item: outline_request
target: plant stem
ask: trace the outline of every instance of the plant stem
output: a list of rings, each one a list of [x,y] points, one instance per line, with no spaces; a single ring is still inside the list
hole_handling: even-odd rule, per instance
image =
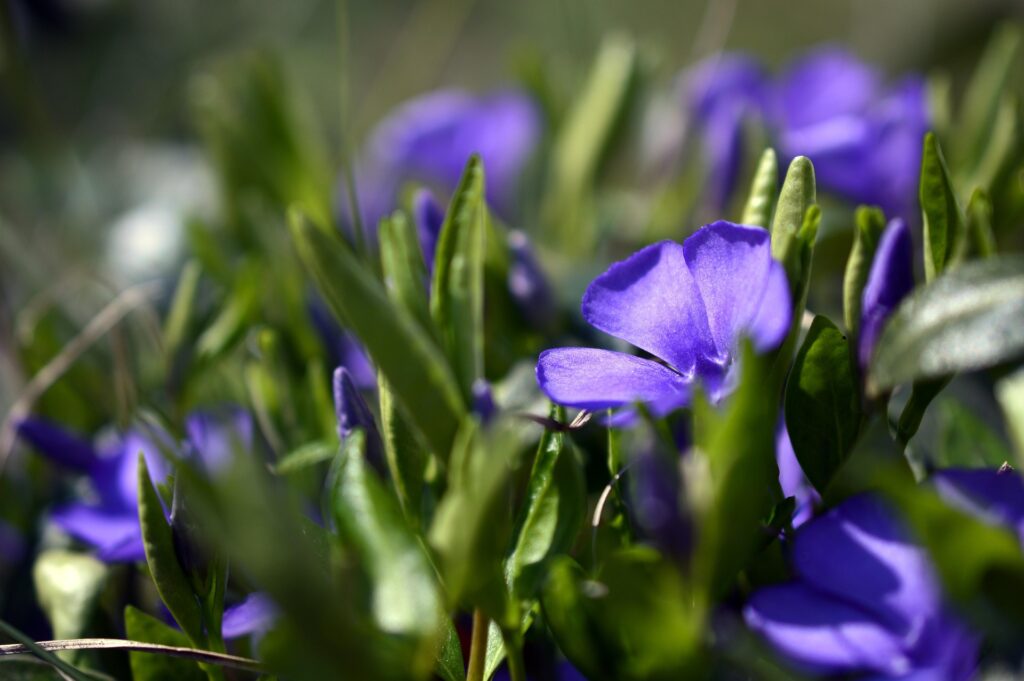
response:
[[[483,681],[484,674],[489,623],[488,619],[479,608],[474,610],[473,617],[470,651],[466,681]]]
[[[526,681],[525,665],[522,654],[522,646],[520,638],[513,632],[509,632],[502,629],[502,636],[505,649],[508,669],[510,681]]]

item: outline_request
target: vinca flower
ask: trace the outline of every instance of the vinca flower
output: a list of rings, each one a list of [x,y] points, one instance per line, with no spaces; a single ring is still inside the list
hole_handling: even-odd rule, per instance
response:
[[[1006,527],[1013,532],[1024,547],[1024,480],[1007,465],[997,470],[983,469],[948,469],[935,472],[931,479],[940,496],[952,505],[992,524]]]
[[[278,616],[278,608],[269,598],[266,594],[259,592],[252,592],[245,599],[235,605],[225,609],[222,622],[222,634],[224,639],[228,640],[238,638],[252,634],[261,635],[270,629]]]
[[[154,484],[163,484],[168,478],[170,467],[160,451],[174,451],[178,449],[168,433],[154,429],[146,433],[132,430],[111,443],[95,445],[55,424],[36,418],[27,418],[18,425],[19,436],[56,463],[68,469],[88,476],[95,499],[88,501],[73,501],[55,508],[50,515],[51,520],[70,536],[94,549],[99,559],[109,563],[144,561],[145,557],[138,515],[138,453],[143,452]],[[196,412],[188,417],[186,425],[187,439],[184,445],[185,455],[194,457],[207,472],[217,472],[229,461],[236,441],[245,449],[251,448],[253,434],[250,416],[241,410],[233,410],[226,415]]]
[[[360,393],[359,389],[353,381],[351,373],[344,367],[338,367],[333,374],[333,392],[338,428],[339,441],[343,443],[358,429],[363,431],[365,435],[366,460],[380,472],[386,472],[384,446],[372,412]]]
[[[973,676],[977,661],[978,641],[951,613],[944,602],[936,574],[924,550],[910,541],[907,531],[883,502],[864,494],[850,500],[802,526],[795,534],[791,554],[795,580],[755,591],[743,611],[746,622],[801,671],[824,676],[862,674],[872,679],[942,679],[946,681],[965,681]]]
[[[379,124],[369,138],[363,159],[356,168],[357,195],[364,225],[371,234],[375,233],[373,226],[395,207],[397,195],[403,183],[414,181],[431,187],[446,194],[453,192],[471,155],[475,153],[480,155],[487,170],[486,199],[499,214],[507,216],[512,213],[519,178],[539,139],[541,128],[540,114],[533,102],[521,91],[502,90],[480,98],[459,90],[443,90],[424,95],[402,105]],[[338,211],[342,224],[349,225],[347,199],[343,188],[338,193],[341,205]]]
[[[904,220],[897,218],[889,222],[880,239],[862,295],[860,335],[858,343],[858,356],[861,367],[867,367],[885,323],[899,304],[914,287],[912,253],[912,240],[909,228]]]
[[[702,136],[705,160],[710,170],[708,191],[714,208],[724,208],[736,185],[742,161],[744,124],[752,120],[760,121],[774,141],[784,161],[803,155],[813,159],[818,186],[853,202],[878,205],[889,214],[911,219],[917,214],[916,191],[921,154],[921,141],[930,124],[925,86],[922,78],[913,75],[888,88],[878,72],[841,48],[822,47],[804,56],[773,80],[752,59],[739,55],[717,55],[684,73],[683,101]]]
[[[582,316],[596,328],[631,343],[663,361],[597,348],[560,348],[543,351],[537,363],[537,379],[542,390],[556,403],[591,410],[618,408],[637,402],[644,402],[658,417],[689,403],[694,382],[701,382],[715,402],[729,391],[734,374],[735,353],[741,336],[749,337],[757,351],[768,351],[781,343],[789,329],[791,314],[790,292],[783,267],[771,258],[769,233],[763,229],[721,221],[703,227],[681,244],[667,240],[647,247],[611,267],[591,283],[582,300]]]
[[[792,519],[792,525],[795,529],[810,519],[813,515],[815,506],[820,502],[820,496],[806,477],[798,461],[783,418],[780,418],[776,431],[776,459],[779,471],[779,478],[780,486],[785,497],[793,497],[795,501],[795,507]]]

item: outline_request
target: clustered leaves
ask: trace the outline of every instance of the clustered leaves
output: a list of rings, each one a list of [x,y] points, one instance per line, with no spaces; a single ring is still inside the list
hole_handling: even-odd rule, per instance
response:
[[[636,194],[652,202],[651,229],[619,233],[603,214],[605,171],[629,137],[645,62],[629,40],[610,38],[559,118],[532,106],[528,93],[479,101],[453,92],[410,105],[384,122],[334,197],[320,144],[300,121],[280,70],[260,58],[197,87],[196,114],[220,181],[224,214],[190,229],[191,255],[162,311],[162,343],[147,367],[143,396],[112,451],[65,432],[81,424],[47,403],[18,426],[21,439],[66,469],[86,474],[100,503],[76,505],[77,521],[49,508],[65,535],[45,533],[31,555],[35,599],[55,639],[105,639],[114,650],[132,641],[173,648],[101,656],[84,643],[56,655],[3,622],[3,632],[44,665],[31,670],[0,659],[0,672],[161,679],[514,679],[972,678],[980,671],[1024,664],[1024,483],[1013,466],[1024,461],[1024,257],[1014,254],[1024,213],[1020,110],[1005,90],[1014,73],[1019,36],[1000,32],[970,85],[962,109],[920,140],[918,216],[844,204],[834,158],[800,154],[784,130],[771,148],[741,165],[749,184],[704,228],[681,210],[670,241],[649,242],[679,204],[677,182]],[[144,548],[144,559],[95,538],[114,524]],[[506,113],[520,123],[487,135],[479,131]],[[979,395],[1000,408],[974,413],[964,395]],[[539,195],[519,206],[507,198],[532,187]],[[462,131],[451,151],[443,160],[449,126]],[[89,426],[111,413],[100,404],[87,414]],[[502,155],[501,133],[514,137],[514,153]],[[465,139],[481,147],[463,159]]]

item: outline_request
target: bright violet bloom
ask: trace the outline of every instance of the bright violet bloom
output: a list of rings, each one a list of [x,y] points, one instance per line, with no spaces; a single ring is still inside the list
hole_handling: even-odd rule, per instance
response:
[[[909,540],[908,532],[881,501],[866,495],[852,498],[826,514],[807,523],[795,534],[791,555],[795,581],[761,589],[753,594],[743,613],[748,626],[762,635],[801,671],[823,675],[865,674],[872,679],[941,679],[945,681],[965,681],[973,676],[977,660],[978,641],[946,608],[936,576],[925,552]]]
[[[501,214],[509,215],[512,211],[519,178],[539,139],[541,128],[540,114],[533,102],[522,91],[504,90],[480,98],[459,90],[442,90],[425,95],[405,103],[378,125],[371,135],[356,173],[357,190],[364,224],[373,234],[373,226],[394,207],[397,195],[403,183],[413,181],[425,184],[445,194],[453,192],[469,158],[474,153],[481,155],[487,176],[486,187],[488,203]],[[343,223],[348,223],[348,204],[340,206],[339,215]],[[345,204],[345,194],[342,190],[339,196]]]
[[[224,639],[229,640],[238,638],[252,634],[260,635],[266,633],[273,625],[278,615],[278,608],[267,595],[259,592],[253,592],[238,604],[225,609],[222,622],[222,635]]]
[[[365,436],[365,458],[380,472],[386,472],[384,446],[372,412],[355,384],[349,371],[344,367],[337,367],[333,377],[333,391],[338,427],[339,440],[343,443],[356,429],[361,429]]]
[[[912,252],[913,247],[910,231],[904,220],[897,218],[889,222],[880,239],[862,295],[860,335],[858,343],[859,363],[867,368],[885,323],[902,300],[910,293],[914,286]]]
[[[1004,526],[1014,532],[1024,547],[1024,479],[1007,465],[997,470],[981,469],[949,469],[936,472],[931,479],[937,491],[948,503],[991,524]]]
[[[702,228],[681,244],[667,240],[647,247],[611,267],[591,283],[582,301],[582,315],[591,325],[658,357],[665,363],[620,352],[589,348],[557,348],[541,353],[536,369],[540,388],[556,403],[590,410],[611,409],[642,401],[658,416],[689,403],[694,382],[701,382],[716,402],[730,390],[736,350],[741,336],[749,337],[759,352],[776,347],[788,333],[791,317],[791,298],[783,268],[771,258],[769,233],[763,229],[720,221]]]
[[[79,541],[94,548],[99,559],[108,562],[132,562],[145,560],[138,515],[138,453],[143,452],[152,478],[157,483],[165,482],[171,469],[160,450],[178,451],[177,443],[165,432],[141,433],[133,430],[113,442],[97,446],[42,419],[27,418],[18,425],[19,436],[58,464],[89,477],[95,498],[88,501],[75,501],[55,508],[50,515],[51,520],[65,532]],[[206,471],[214,473],[225,465],[236,442],[243,448],[251,448],[253,434],[250,416],[240,409],[215,416],[203,413],[191,414],[187,420],[188,439],[184,444],[185,456],[194,456]]]

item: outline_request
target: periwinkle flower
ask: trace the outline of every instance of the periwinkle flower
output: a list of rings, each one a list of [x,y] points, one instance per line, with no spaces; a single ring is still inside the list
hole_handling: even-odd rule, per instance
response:
[[[1024,480],[1010,466],[1005,465],[998,470],[984,469],[948,469],[935,472],[931,478],[932,482],[939,494],[946,502],[991,524],[1003,526],[1013,532],[1024,547]]]
[[[867,367],[885,323],[902,300],[910,293],[914,286],[912,252],[913,246],[909,228],[903,219],[895,218],[889,222],[882,234],[862,293],[861,318],[858,345],[858,357],[861,367]]]
[[[152,480],[159,485],[168,479],[170,468],[162,453],[179,449],[168,433],[155,429],[144,433],[132,430],[110,443],[102,443],[97,446],[57,425],[39,418],[26,418],[18,424],[18,435],[56,463],[89,477],[96,499],[89,501],[74,501],[55,508],[49,518],[68,535],[95,549],[98,558],[106,562],[131,562],[145,560],[138,514],[138,454],[143,452]],[[225,448],[236,443],[244,449],[251,448],[252,428],[249,415],[241,410],[231,410],[216,417],[200,412],[190,415],[187,420],[188,439],[185,443],[185,453],[207,472],[214,473],[223,466],[229,453]]]
[[[719,399],[730,390],[736,350],[741,336],[749,337],[758,352],[777,347],[788,331],[792,314],[789,286],[782,266],[771,258],[769,233],[763,229],[719,221],[703,227],[680,244],[668,240],[647,247],[611,267],[591,283],[582,300],[582,316],[596,328],[631,343],[665,362],[608,350],[589,348],[561,348],[544,351],[537,362],[537,379],[542,390],[556,403],[591,410],[618,408],[643,401],[654,414],[660,416],[689,403],[694,381],[703,383],[713,401]]]
[[[797,528],[809,520],[813,515],[815,507],[820,501],[820,496],[806,477],[798,461],[783,418],[780,418],[776,431],[776,459],[779,471],[779,478],[780,486],[785,497],[793,497],[795,501],[795,507],[792,519],[792,527]]]
[[[508,274],[508,289],[519,310],[530,324],[537,328],[546,328],[552,324],[557,314],[554,298],[548,281],[540,266],[527,235],[519,230],[512,230],[508,236],[508,245],[511,258]]]
[[[977,662],[978,640],[951,614],[943,599],[937,577],[925,551],[911,541],[907,531],[885,504],[871,496],[861,494],[802,526],[793,539],[791,555],[795,580],[761,589],[753,594],[743,612],[747,624],[801,670],[822,676],[863,674],[873,679],[942,679],[946,681],[965,681],[972,676]]]
[[[253,634],[261,635],[270,629],[276,620],[279,612],[277,607],[266,594],[259,592],[253,592],[240,602],[224,610],[222,622],[222,635],[225,640],[230,640]]]
[[[469,157],[475,153],[481,155],[487,175],[486,189],[488,202],[501,214],[510,215],[519,178],[539,139],[541,124],[539,110],[525,93],[515,90],[502,90],[480,98],[459,90],[441,90],[421,96],[404,104],[382,121],[372,133],[356,172],[357,193],[364,225],[371,230],[378,220],[393,209],[398,191],[403,183],[413,181],[428,185],[448,194],[454,191]],[[343,224],[348,224],[348,207],[343,205],[339,215]]]
[[[422,188],[417,190],[412,199],[412,216],[418,239],[428,272],[432,273],[434,264],[437,245],[443,225],[445,215],[444,210],[429,189]]]

